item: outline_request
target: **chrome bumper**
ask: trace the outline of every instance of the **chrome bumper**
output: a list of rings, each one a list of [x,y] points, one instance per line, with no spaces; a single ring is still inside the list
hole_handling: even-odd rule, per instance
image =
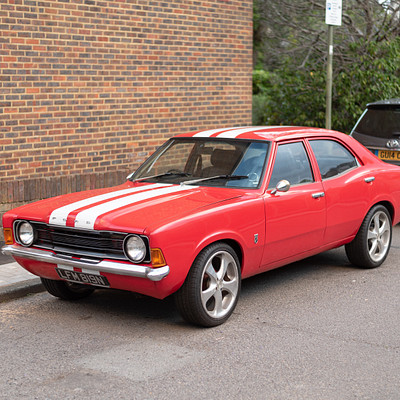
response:
[[[47,263],[65,266],[75,267],[95,272],[112,273],[112,274],[144,278],[154,281],[160,281],[169,274],[169,266],[166,266],[158,268],[151,268],[143,265],[127,264],[109,261],[103,261],[97,262],[93,260],[85,259],[74,259],[67,256],[60,256],[48,251],[40,250],[32,248],[26,248],[21,246],[11,245],[2,247],[3,254],[37,261]]]

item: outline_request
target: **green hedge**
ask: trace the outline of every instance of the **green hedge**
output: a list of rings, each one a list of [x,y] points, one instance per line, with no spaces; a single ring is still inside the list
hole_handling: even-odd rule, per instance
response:
[[[385,99],[400,97],[400,38],[391,41],[350,44],[345,58],[358,62],[350,62],[335,70],[335,58],[333,66],[334,70],[332,112],[332,129],[349,133],[351,129],[365,108],[367,103]],[[310,62],[305,68],[295,70],[288,59],[282,68],[273,72],[260,69],[253,71],[253,125],[295,125],[321,127],[325,127],[325,107],[326,65]]]

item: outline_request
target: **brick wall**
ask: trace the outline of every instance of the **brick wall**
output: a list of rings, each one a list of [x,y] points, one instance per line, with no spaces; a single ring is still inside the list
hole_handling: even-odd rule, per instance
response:
[[[140,0],[51,0],[46,1],[12,0],[0,2],[0,213],[18,204],[66,192],[118,183],[160,144],[169,136],[186,131],[222,126],[247,125],[251,123],[252,13],[252,1],[226,0],[193,1],[185,0],[156,1]]]

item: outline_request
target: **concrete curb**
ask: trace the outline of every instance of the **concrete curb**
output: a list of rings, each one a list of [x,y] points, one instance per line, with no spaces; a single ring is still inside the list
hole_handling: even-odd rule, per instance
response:
[[[0,303],[8,301],[17,299],[28,295],[37,293],[45,291],[45,289],[42,284],[39,278],[35,278],[24,281],[0,287]]]

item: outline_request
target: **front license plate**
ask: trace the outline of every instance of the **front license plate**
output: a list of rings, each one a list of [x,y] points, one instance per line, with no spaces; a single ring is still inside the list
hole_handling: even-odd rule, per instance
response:
[[[55,268],[60,278],[72,282],[88,284],[96,286],[105,287],[109,287],[110,285],[106,277],[99,275],[85,273],[67,270],[60,268]]]
[[[400,161],[400,151],[386,150],[379,150],[376,155],[381,159],[383,160],[390,161]]]

